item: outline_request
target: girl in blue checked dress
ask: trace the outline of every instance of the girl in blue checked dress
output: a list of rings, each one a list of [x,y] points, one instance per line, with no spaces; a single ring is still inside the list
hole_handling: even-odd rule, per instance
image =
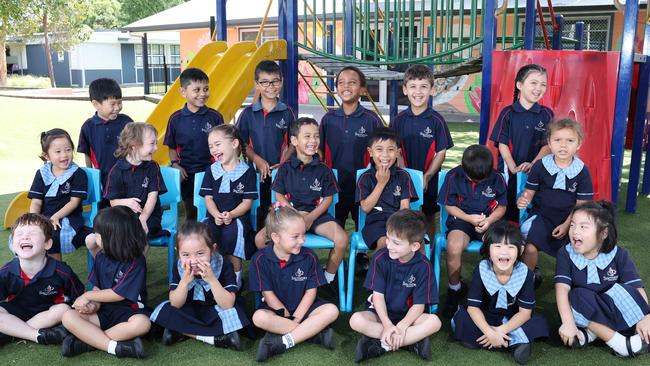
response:
[[[617,231],[614,222],[614,209],[611,203],[604,201],[582,203],[573,210],[569,233],[570,242],[558,252],[556,267],[555,284],[557,304],[562,323],[559,329],[559,334],[565,345],[576,348],[583,347],[597,338],[602,339],[619,357],[631,357],[648,352],[650,340],[650,309],[643,283],[627,250],[617,245]]]
[[[524,249],[524,240],[518,229],[511,222],[499,221],[488,228],[480,252],[483,259],[474,271],[472,281],[468,292],[467,307],[460,306],[452,320],[455,338],[468,348],[507,348],[512,351],[515,361],[520,364],[526,364],[532,352],[532,343],[535,339],[548,337],[548,324],[542,316],[533,313],[535,302],[534,275],[520,259]]]
[[[237,331],[249,323],[242,308],[235,306],[237,286],[234,272],[231,264],[220,255],[212,241],[207,225],[187,220],[176,234],[177,251],[179,256],[170,288],[169,300],[158,305],[151,316],[151,320],[164,328],[162,344],[169,345],[187,336],[217,347],[240,350],[240,339]]]

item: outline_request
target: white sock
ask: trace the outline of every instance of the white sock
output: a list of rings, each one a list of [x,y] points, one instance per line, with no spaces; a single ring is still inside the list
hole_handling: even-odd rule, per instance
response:
[[[630,342],[631,348],[634,353],[636,353],[640,351],[643,345],[643,342],[639,334],[634,335],[630,337]]]
[[[448,283],[448,288],[451,290],[455,291],[459,291],[461,288],[461,282],[459,281],[458,283],[454,285],[455,284]]]
[[[293,337],[290,333],[288,333],[282,336],[282,340],[284,344],[287,349],[291,348],[296,345],[295,344]]]
[[[241,275],[242,275],[242,271],[241,270],[239,271],[235,271],[236,281],[237,286],[241,288],[242,284],[242,280]]]
[[[584,345],[592,343],[597,337],[590,329],[586,328],[579,328],[580,332],[578,334],[578,339],[580,346],[584,346]],[[584,339],[584,335],[586,332],[586,335],[587,339]]]
[[[116,351],[117,342],[113,340],[111,340],[108,345],[107,352],[110,354],[114,355],[116,354],[115,349]]]
[[[388,352],[391,351],[391,348],[386,344],[382,341],[381,343],[381,347],[386,351]]]
[[[596,334],[591,331],[591,330],[587,328],[586,330],[587,334],[587,344],[591,343],[597,339],[597,338]]]
[[[212,336],[198,336],[195,338],[199,341],[212,345],[214,345],[214,337]]]
[[[613,349],[616,353],[622,356],[629,356],[629,354],[626,345],[626,337],[617,332],[615,332],[614,336],[608,341],[606,343],[609,347]]]
[[[334,279],[335,278],[335,274],[324,271],[325,278],[327,282],[327,283],[331,283]]]

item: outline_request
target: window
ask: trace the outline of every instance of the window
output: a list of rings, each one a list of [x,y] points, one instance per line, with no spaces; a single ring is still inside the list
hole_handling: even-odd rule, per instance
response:
[[[578,22],[584,22],[583,42],[583,50],[609,51],[610,47],[610,31],[612,18],[611,15],[604,15],[585,16],[574,14],[564,15],[564,23],[562,35],[565,38],[575,39],[575,24]],[[541,49],[545,48],[543,37],[543,33],[539,21],[536,25],[536,38],[535,49]],[[552,23],[547,13],[545,16],[545,24],[549,40],[551,42],[553,30]],[[562,41],[562,49],[574,49],[574,43],[566,41]],[[525,29],[525,23],[522,21],[521,31],[523,36]]]
[[[162,65],[164,56],[164,45],[160,44],[148,44],[148,61],[150,65]],[[136,67],[143,68],[142,48],[142,44],[136,44],[135,47]]]
[[[180,65],[180,46],[178,45],[170,45],[170,64],[173,65]]]
[[[250,41],[255,42],[259,29],[257,28],[250,28],[248,29],[240,29],[240,41]],[[278,29],[264,29],[262,33],[261,39],[261,43],[272,40],[278,40]]]

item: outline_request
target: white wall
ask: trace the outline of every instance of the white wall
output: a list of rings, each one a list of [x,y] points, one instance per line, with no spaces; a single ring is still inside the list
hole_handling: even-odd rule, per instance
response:
[[[71,57],[70,64],[70,69],[86,69],[113,70],[122,68],[121,57],[121,46],[117,43],[110,44],[92,43],[85,43],[73,49],[70,53]]]

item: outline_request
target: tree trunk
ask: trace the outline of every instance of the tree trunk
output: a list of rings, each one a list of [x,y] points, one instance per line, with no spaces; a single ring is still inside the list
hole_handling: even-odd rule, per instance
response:
[[[7,69],[6,48],[6,38],[7,34],[4,29],[0,29],[0,87],[7,86]]]
[[[51,87],[56,88],[56,82],[55,82],[53,66],[50,47],[49,43],[48,26],[48,15],[46,10],[44,13],[43,20],[44,42],[45,53],[46,57],[46,61],[48,69],[48,74],[51,83]]]

